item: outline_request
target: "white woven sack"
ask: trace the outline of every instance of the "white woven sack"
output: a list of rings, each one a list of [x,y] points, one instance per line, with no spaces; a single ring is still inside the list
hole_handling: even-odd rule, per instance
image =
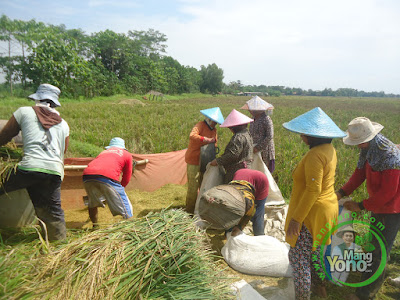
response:
[[[219,185],[223,184],[223,179],[224,175],[221,172],[218,166],[212,166],[209,164],[207,164],[205,173],[203,174],[203,178],[201,186],[198,195],[195,206],[194,214],[196,221],[196,225],[201,228],[204,228],[208,226],[208,223],[201,219],[199,215],[199,200],[202,194],[213,187]]]
[[[226,262],[234,269],[245,274],[270,276],[277,277],[292,277],[292,269],[289,263],[288,255],[289,249],[289,245],[280,241],[273,237],[265,235],[261,236],[250,236],[242,233],[237,236],[228,238],[227,242],[221,250],[223,256]]]
[[[276,183],[269,170],[263,161],[260,152],[258,152],[254,155],[254,159],[251,165],[251,169],[257,170],[264,173],[267,177],[269,182],[269,193],[267,198],[266,205],[278,205],[285,204],[285,201],[277,184]]]

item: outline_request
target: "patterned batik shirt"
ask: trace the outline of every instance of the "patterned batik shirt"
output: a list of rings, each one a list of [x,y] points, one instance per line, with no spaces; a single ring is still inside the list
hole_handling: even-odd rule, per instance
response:
[[[249,131],[251,136],[253,140],[254,146],[257,150],[261,151],[261,155],[263,160],[267,165],[270,160],[275,160],[274,132],[274,129],[272,119],[263,112],[260,116],[255,119],[254,122],[250,123]]]

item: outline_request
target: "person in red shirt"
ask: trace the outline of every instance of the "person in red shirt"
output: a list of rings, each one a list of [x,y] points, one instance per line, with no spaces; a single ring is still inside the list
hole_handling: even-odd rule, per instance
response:
[[[187,174],[188,186],[185,211],[193,215],[198,194],[199,187],[201,186],[203,174],[200,170],[200,159],[201,147],[208,144],[216,143],[217,139],[217,134],[216,125],[225,121],[219,107],[215,107],[199,111],[206,117],[203,121],[199,122],[193,127],[189,136],[189,144],[185,156],[185,161],[187,164]]]
[[[251,220],[253,225],[253,232],[255,236],[264,235],[264,223],[265,205],[266,201],[269,191],[269,184],[267,176],[263,173],[257,170],[247,169],[240,169],[234,173],[233,180],[244,180],[250,183],[254,186],[255,190],[255,202],[256,210],[254,215]]]
[[[365,209],[371,212],[371,221],[374,217],[374,224],[383,224],[382,233],[387,256],[386,259],[388,259],[393,243],[400,228],[400,149],[393,143],[379,132],[384,128],[381,124],[375,123],[364,117],[359,117],[352,120],[348,126],[347,136],[343,138],[343,142],[348,145],[356,145],[361,149],[357,166],[353,174],[345,185],[336,193],[338,199],[351,194],[355,190],[366,180],[366,185],[369,197],[361,202],[346,201],[343,206],[352,211],[360,211]],[[351,295],[348,299],[373,299],[384,281],[384,270],[381,275],[371,283],[357,288],[356,293]],[[371,265],[366,271],[362,273],[361,282],[368,280],[378,269],[381,262],[382,250],[377,239],[373,236],[372,244],[375,248],[372,253],[372,261]]]
[[[105,199],[113,216],[120,215],[125,219],[132,217],[132,206],[130,200],[125,192],[125,188],[131,179],[133,167],[133,159],[131,154],[126,150],[124,140],[118,137],[114,137],[110,142],[109,146],[103,151],[92,161],[88,165],[83,172],[83,183],[89,199],[88,210],[90,219],[95,227],[98,221],[98,207],[105,207],[103,202]],[[119,180],[122,172],[122,181]]]

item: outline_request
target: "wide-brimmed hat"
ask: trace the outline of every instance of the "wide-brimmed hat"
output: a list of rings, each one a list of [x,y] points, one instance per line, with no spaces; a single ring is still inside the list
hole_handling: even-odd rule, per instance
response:
[[[109,146],[106,146],[105,149],[108,149],[112,147],[116,147],[124,149],[126,149],[125,146],[125,142],[122,138],[116,137],[110,140]]]
[[[375,122],[371,122],[368,118],[364,117],[357,117],[351,121],[348,125],[347,136],[343,138],[343,142],[348,145],[358,145],[367,142],[371,141],[384,127],[384,126],[380,124]]]
[[[207,117],[213,121],[219,123],[217,124],[221,124],[224,122],[224,118],[219,107],[215,107],[213,108],[212,108],[201,110],[200,111],[203,115]]]
[[[52,101],[56,106],[61,106],[61,105],[58,99],[61,92],[60,89],[50,84],[41,84],[38,88],[36,92],[27,97],[31,100],[37,101],[48,100]]]
[[[220,126],[221,127],[232,127],[240,125],[247,124],[254,121],[252,119],[245,115],[237,111],[238,110],[233,109],[230,114],[229,114],[225,120]]]
[[[319,138],[342,138],[346,136],[345,132],[342,131],[332,120],[320,107],[317,107],[297,117],[290,121],[283,124],[283,127],[290,131],[297,133]]]
[[[247,101],[246,104],[241,107],[241,109],[243,109],[253,111],[265,111],[270,109],[274,109],[274,106],[257,96],[254,96],[254,97]]]
[[[336,235],[338,238],[342,238],[345,232],[352,232],[354,236],[358,233],[353,229],[354,228],[350,225],[347,225],[340,228],[340,229],[336,234]]]

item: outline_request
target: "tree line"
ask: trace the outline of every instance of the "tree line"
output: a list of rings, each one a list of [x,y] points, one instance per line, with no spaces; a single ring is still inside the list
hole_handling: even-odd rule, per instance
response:
[[[224,71],[214,63],[201,66],[199,70],[190,66],[183,66],[174,58],[165,54],[167,38],[165,34],[153,29],[144,31],[130,30],[125,34],[107,30],[88,35],[80,29],[66,29],[65,25],[53,25],[35,21],[12,20],[3,14],[0,19],[0,40],[4,46],[0,58],[0,67],[5,75],[5,84],[13,96],[15,84],[24,90],[34,89],[41,83],[49,83],[57,86],[62,90],[65,97],[84,97],[107,96],[118,94],[145,94],[152,89],[165,94],[200,93],[212,93],[236,94],[242,92],[260,92],[266,95],[277,96],[286,95],[329,96],[369,97],[392,97],[397,95],[374,92],[369,93],[352,89],[339,89],[335,91],[328,89],[321,91],[306,90],[281,86],[251,85],[243,85],[240,80],[224,84]]]
[[[214,63],[206,66],[202,65],[200,70],[190,66],[183,66],[175,59],[170,56],[165,55],[167,38],[165,35],[156,30],[139,31],[133,30],[123,34],[107,30],[88,35],[80,29],[66,29],[65,25],[53,26],[32,20],[28,21],[12,20],[3,14],[0,19],[0,38],[6,49],[0,58],[0,68],[4,71],[6,83],[13,93],[13,84],[17,83],[24,88],[36,87],[41,83],[49,83],[59,87],[65,96],[76,97],[81,95],[86,97],[105,96],[124,93],[129,94],[143,94],[153,90],[167,94],[193,93],[197,92],[210,93],[217,93],[221,91],[223,86],[223,71]]]
[[[326,96],[333,97],[399,97],[400,95],[394,94],[386,94],[382,91],[378,92],[365,92],[360,90],[349,88],[341,88],[334,90],[327,88],[321,91],[315,91],[310,89],[306,90],[299,88],[293,88],[282,86],[250,85],[243,85],[240,80],[236,81],[233,81],[228,84],[224,86],[224,93],[233,94],[243,93],[248,92],[256,92],[260,93],[264,95],[275,96],[288,95],[311,96],[318,96],[322,97]]]

